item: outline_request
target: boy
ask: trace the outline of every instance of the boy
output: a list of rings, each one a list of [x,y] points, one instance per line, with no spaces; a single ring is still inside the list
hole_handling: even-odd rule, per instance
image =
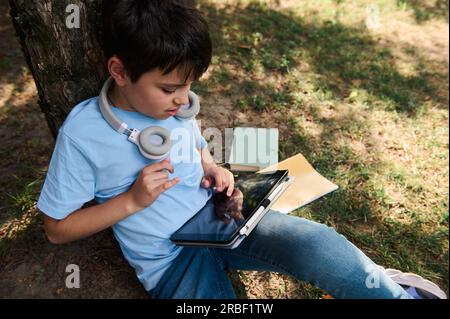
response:
[[[37,206],[44,214],[44,225],[47,236],[52,243],[59,244],[77,240],[111,227],[125,257],[150,295],[155,298],[235,298],[234,290],[226,273],[227,269],[274,271],[288,274],[321,287],[337,298],[412,298],[406,291],[345,238],[326,226],[300,218],[270,211],[245,241],[235,250],[203,248],[183,248],[174,246],[168,238],[212,198],[211,187],[230,196],[234,189],[233,174],[227,170],[216,166],[194,119],[182,121],[172,116],[184,105],[189,104],[188,94],[191,84],[206,71],[211,61],[212,47],[206,22],[196,10],[185,6],[176,1],[108,0],[103,3],[104,35],[103,47],[109,72],[115,82],[108,94],[114,113],[132,127],[139,129],[155,125],[161,126],[170,131],[181,127],[189,130],[195,145],[182,141],[193,155],[193,162],[173,163],[168,159],[161,161],[146,159],[125,136],[114,131],[102,117],[98,97],[82,102],[71,111],[60,131],[44,185]],[[82,209],[82,205],[95,198],[98,205]]]

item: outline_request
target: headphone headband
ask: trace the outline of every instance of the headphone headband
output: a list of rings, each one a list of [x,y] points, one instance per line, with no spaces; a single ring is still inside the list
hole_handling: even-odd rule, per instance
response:
[[[111,104],[107,96],[108,91],[114,80],[111,76],[104,84],[101,91],[99,98],[100,110],[103,116],[108,123],[117,131],[122,134],[127,132],[129,136],[130,132],[127,124],[118,117],[112,110]],[[175,117],[181,120],[189,120],[196,117],[200,110],[200,105],[198,96],[194,92],[190,91],[188,93],[190,105],[188,109],[181,108]]]
[[[104,84],[100,94],[99,99],[100,110],[103,116],[108,123],[117,131],[122,134],[128,130],[128,125],[124,122],[118,117],[116,115],[113,111],[107,95],[110,87],[113,82],[113,78],[111,76]]]
[[[104,118],[110,125],[113,129],[122,134],[127,134],[129,140],[138,146],[140,151],[143,156],[149,159],[158,160],[167,156],[170,151],[172,144],[170,138],[170,132],[165,128],[158,126],[152,126],[145,129],[141,132],[135,129],[130,129],[127,124],[123,121],[113,112],[111,104],[107,96],[109,89],[113,82],[113,78],[111,76],[104,84],[100,93],[99,100],[100,111]],[[182,120],[189,120],[194,118],[200,112],[200,105],[198,96],[193,92],[189,90],[189,98],[190,104],[188,109],[181,108],[175,117]],[[151,136],[157,136],[162,139],[162,143],[160,145],[156,145],[151,142]]]

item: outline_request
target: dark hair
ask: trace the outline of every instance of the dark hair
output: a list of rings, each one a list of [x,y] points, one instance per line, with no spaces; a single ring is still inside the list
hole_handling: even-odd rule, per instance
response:
[[[158,68],[162,70],[165,75],[180,67],[185,77],[185,82],[190,78],[197,80],[205,73],[211,63],[212,51],[212,44],[207,23],[198,10],[186,4],[181,0],[103,0],[103,28],[102,32],[103,38],[103,48],[106,61],[115,54],[123,63],[126,71],[133,83],[139,80],[143,73],[152,71]]]

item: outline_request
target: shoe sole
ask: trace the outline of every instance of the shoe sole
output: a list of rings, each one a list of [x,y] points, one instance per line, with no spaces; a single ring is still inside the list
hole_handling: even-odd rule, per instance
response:
[[[405,273],[395,269],[385,269],[381,267],[390,278],[399,285],[410,286],[418,288],[428,292],[436,296],[440,299],[447,299],[447,296],[444,291],[439,288],[436,284],[416,274],[410,273]]]

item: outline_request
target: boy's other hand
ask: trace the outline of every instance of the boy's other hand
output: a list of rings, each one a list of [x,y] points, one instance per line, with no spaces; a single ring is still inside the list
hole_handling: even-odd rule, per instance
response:
[[[244,219],[243,212],[243,201],[244,197],[242,192],[236,187],[233,191],[231,196],[227,196],[224,192],[216,194],[214,197],[214,203],[216,216],[220,219],[226,224],[230,223],[233,218],[237,221]]]
[[[230,171],[226,169],[221,167],[213,166],[206,171],[204,176],[201,182],[201,186],[204,188],[208,188],[215,187],[218,192],[222,192],[227,189],[227,196],[231,196],[234,190],[234,175]]]
[[[175,185],[181,180],[178,177],[169,181],[169,175],[168,171],[173,174],[174,173],[174,169],[169,160],[166,159],[158,163],[155,163],[144,168],[140,173],[134,184],[128,192],[130,193],[133,207],[138,211],[150,206],[159,196],[163,192],[169,189]]]

